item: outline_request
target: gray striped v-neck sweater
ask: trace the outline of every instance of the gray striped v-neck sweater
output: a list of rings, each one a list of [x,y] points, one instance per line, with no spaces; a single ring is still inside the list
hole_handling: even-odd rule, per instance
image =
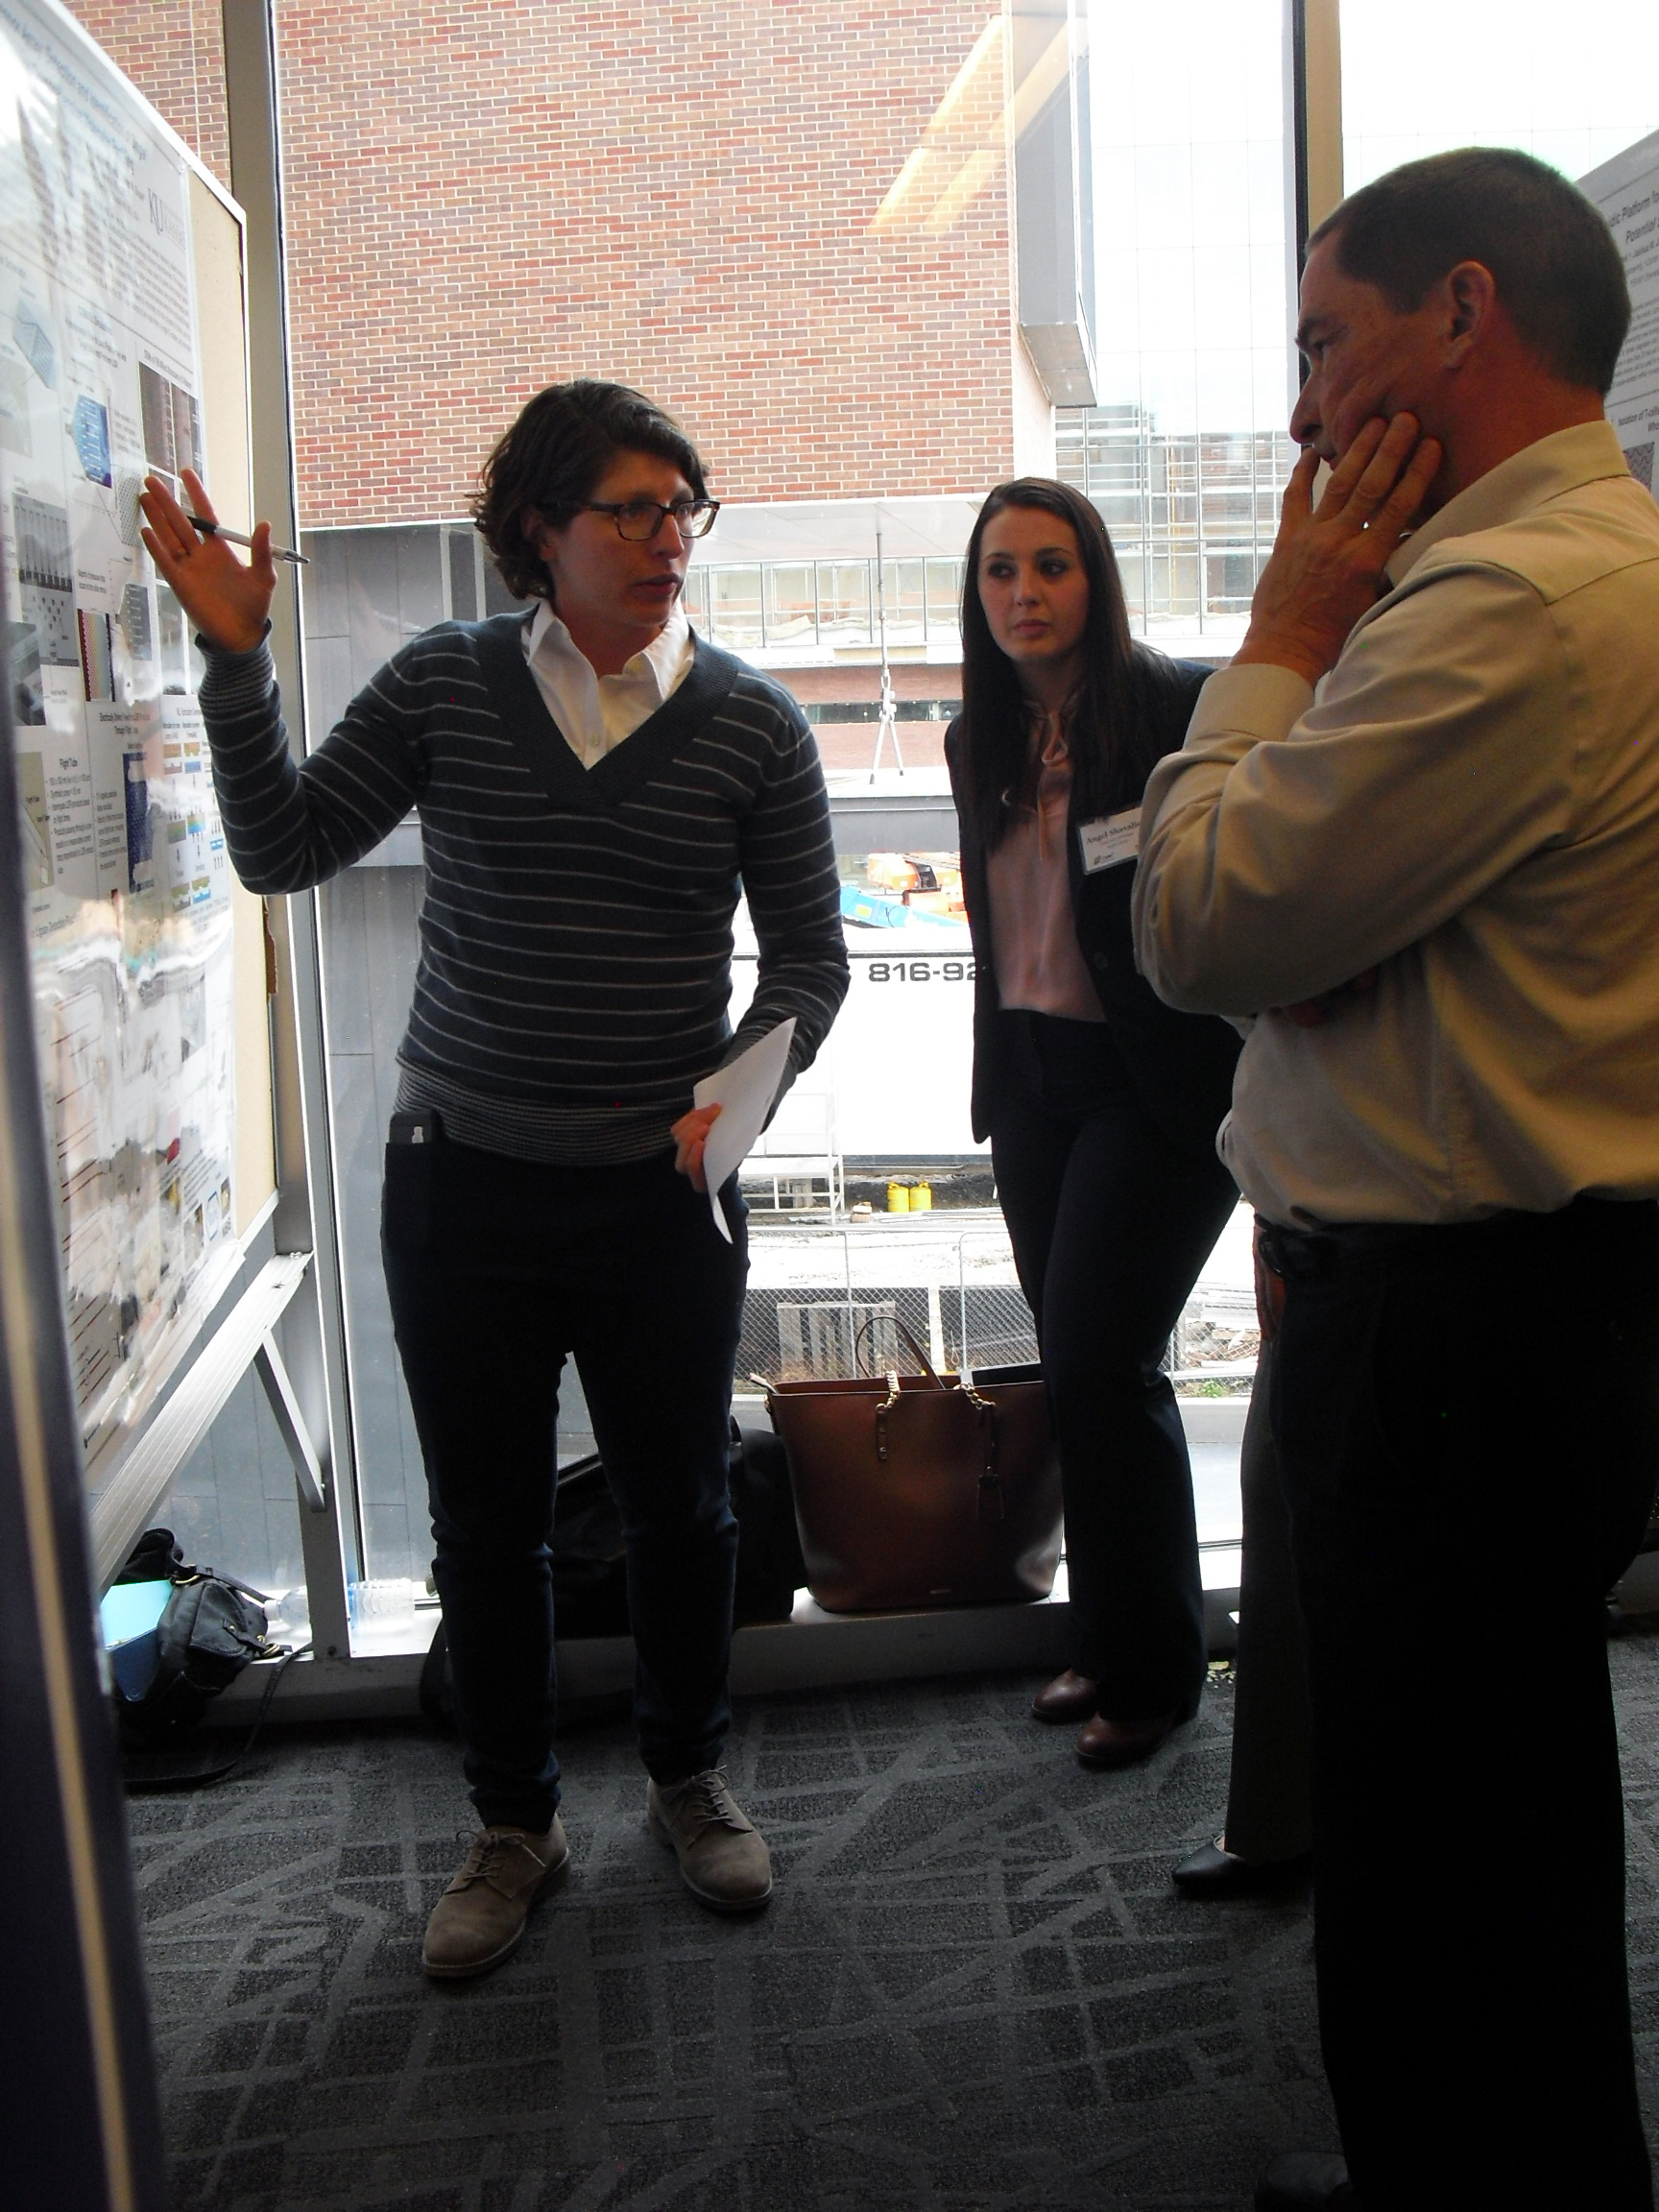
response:
[[[594,767],[583,767],[550,718],[523,658],[523,619],[511,614],[475,624],[445,623],[405,645],[355,698],[329,737],[300,765],[289,754],[269,651],[209,653],[201,696],[228,850],[242,882],[262,894],[303,891],[360,859],[416,805],[427,868],[419,967],[401,1061],[400,1107],[436,1107],[456,1140],[526,1160],[581,1165],[638,1161],[663,1148],[697,1079],[793,1014],[792,1072],[812,1060],[846,992],[848,975],[827,799],[815,744],[797,705],[777,685],[698,638],[692,670],[661,708]],[[741,879],[759,945],[757,992],[733,1039],[728,1022],[732,924]]]

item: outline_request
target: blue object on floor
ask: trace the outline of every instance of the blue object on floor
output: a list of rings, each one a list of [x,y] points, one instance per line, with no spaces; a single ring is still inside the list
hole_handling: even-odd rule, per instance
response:
[[[156,1628],[174,1587],[169,1579],[114,1585],[104,1597],[100,1609],[103,1631],[114,1678],[125,1697],[135,1700],[142,1697],[155,1674],[157,1659]]]

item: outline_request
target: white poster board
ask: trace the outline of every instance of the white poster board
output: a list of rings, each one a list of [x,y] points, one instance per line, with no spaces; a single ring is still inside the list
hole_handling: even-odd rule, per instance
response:
[[[1651,492],[1659,493],[1654,455],[1659,445],[1659,132],[1622,153],[1579,180],[1580,188],[1605,215],[1623,258],[1633,309],[1631,325],[1606,402],[1606,412],[1617,432],[1633,475]]]
[[[87,1458],[133,1419],[241,1262],[233,1228],[234,1036],[231,881],[195,693],[200,666],[177,600],[157,580],[138,535],[137,496],[146,469],[203,469],[202,382],[191,234],[190,165],[181,145],[54,0],[0,0],[0,512],[37,1031],[59,1189],[61,1257],[75,1385]]]

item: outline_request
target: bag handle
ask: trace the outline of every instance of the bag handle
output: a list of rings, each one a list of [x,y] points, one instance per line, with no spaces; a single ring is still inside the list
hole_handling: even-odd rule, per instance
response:
[[[894,1327],[919,1362],[926,1377],[935,1388],[943,1390],[949,1387],[942,1380],[907,1325],[896,1315],[879,1317],[892,1320]],[[859,1345],[866,1333],[873,1334],[876,1316],[867,1317],[856,1326],[854,1343],[854,1364],[856,1372],[860,1362]],[[891,1382],[893,1371],[888,1370]]]
[[[983,1439],[983,1461],[976,1478],[977,1493],[976,1517],[980,1523],[1000,1522],[1006,1518],[1006,1502],[998,1465],[998,1412],[995,1404],[971,1389],[962,1393],[974,1409],[974,1422]],[[888,1415],[902,1396],[899,1374],[891,1370],[888,1375],[888,1396],[877,1406],[875,1419],[878,1462],[886,1463],[890,1456]]]

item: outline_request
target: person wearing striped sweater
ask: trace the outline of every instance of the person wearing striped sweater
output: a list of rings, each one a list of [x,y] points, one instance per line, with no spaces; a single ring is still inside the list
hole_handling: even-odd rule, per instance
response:
[[[692,1084],[792,1016],[789,1074],[810,1063],[849,980],[827,798],[812,733],[786,692],[690,632],[680,599],[691,544],[714,516],[697,451],[668,417],[627,388],[584,380],[546,389],[529,402],[484,466],[476,519],[507,585],[535,613],[440,625],[400,648],[302,763],[290,757],[266,637],[275,571],[265,524],[246,563],[189,517],[213,518],[203,485],[186,473],[189,515],[156,477],[145,490],[146,545],[200,632],[207,668],[200,692],[228,844],[241,880],[263,894],[301,892],[359,859],[415,806],[427,868],[418,970],[386,1161],[382,1244],[395,1329],[425,1463],[465,1765],[482,1832],[430,1917],[422,1957],[430,1974],[462,1979],[499,1964],[569,1859],[559,1805],[550,1562],[558,1378],[573,1356],[625,1527],[648,1815],[700,1901],[728,1911],[761,1906],[772,1890],[769,1857],[722,1775],[736,1530],[726,1489],[727,1423],[746,1270],[743,1209],[734,1179],[719,1193],[732,1242],[717,1234],[704,1190],[703,1149],[718,1108],[691,1109]],[[733,1034],[728,1019],[733,922],[740,887],[759,943],[757,994]]]

